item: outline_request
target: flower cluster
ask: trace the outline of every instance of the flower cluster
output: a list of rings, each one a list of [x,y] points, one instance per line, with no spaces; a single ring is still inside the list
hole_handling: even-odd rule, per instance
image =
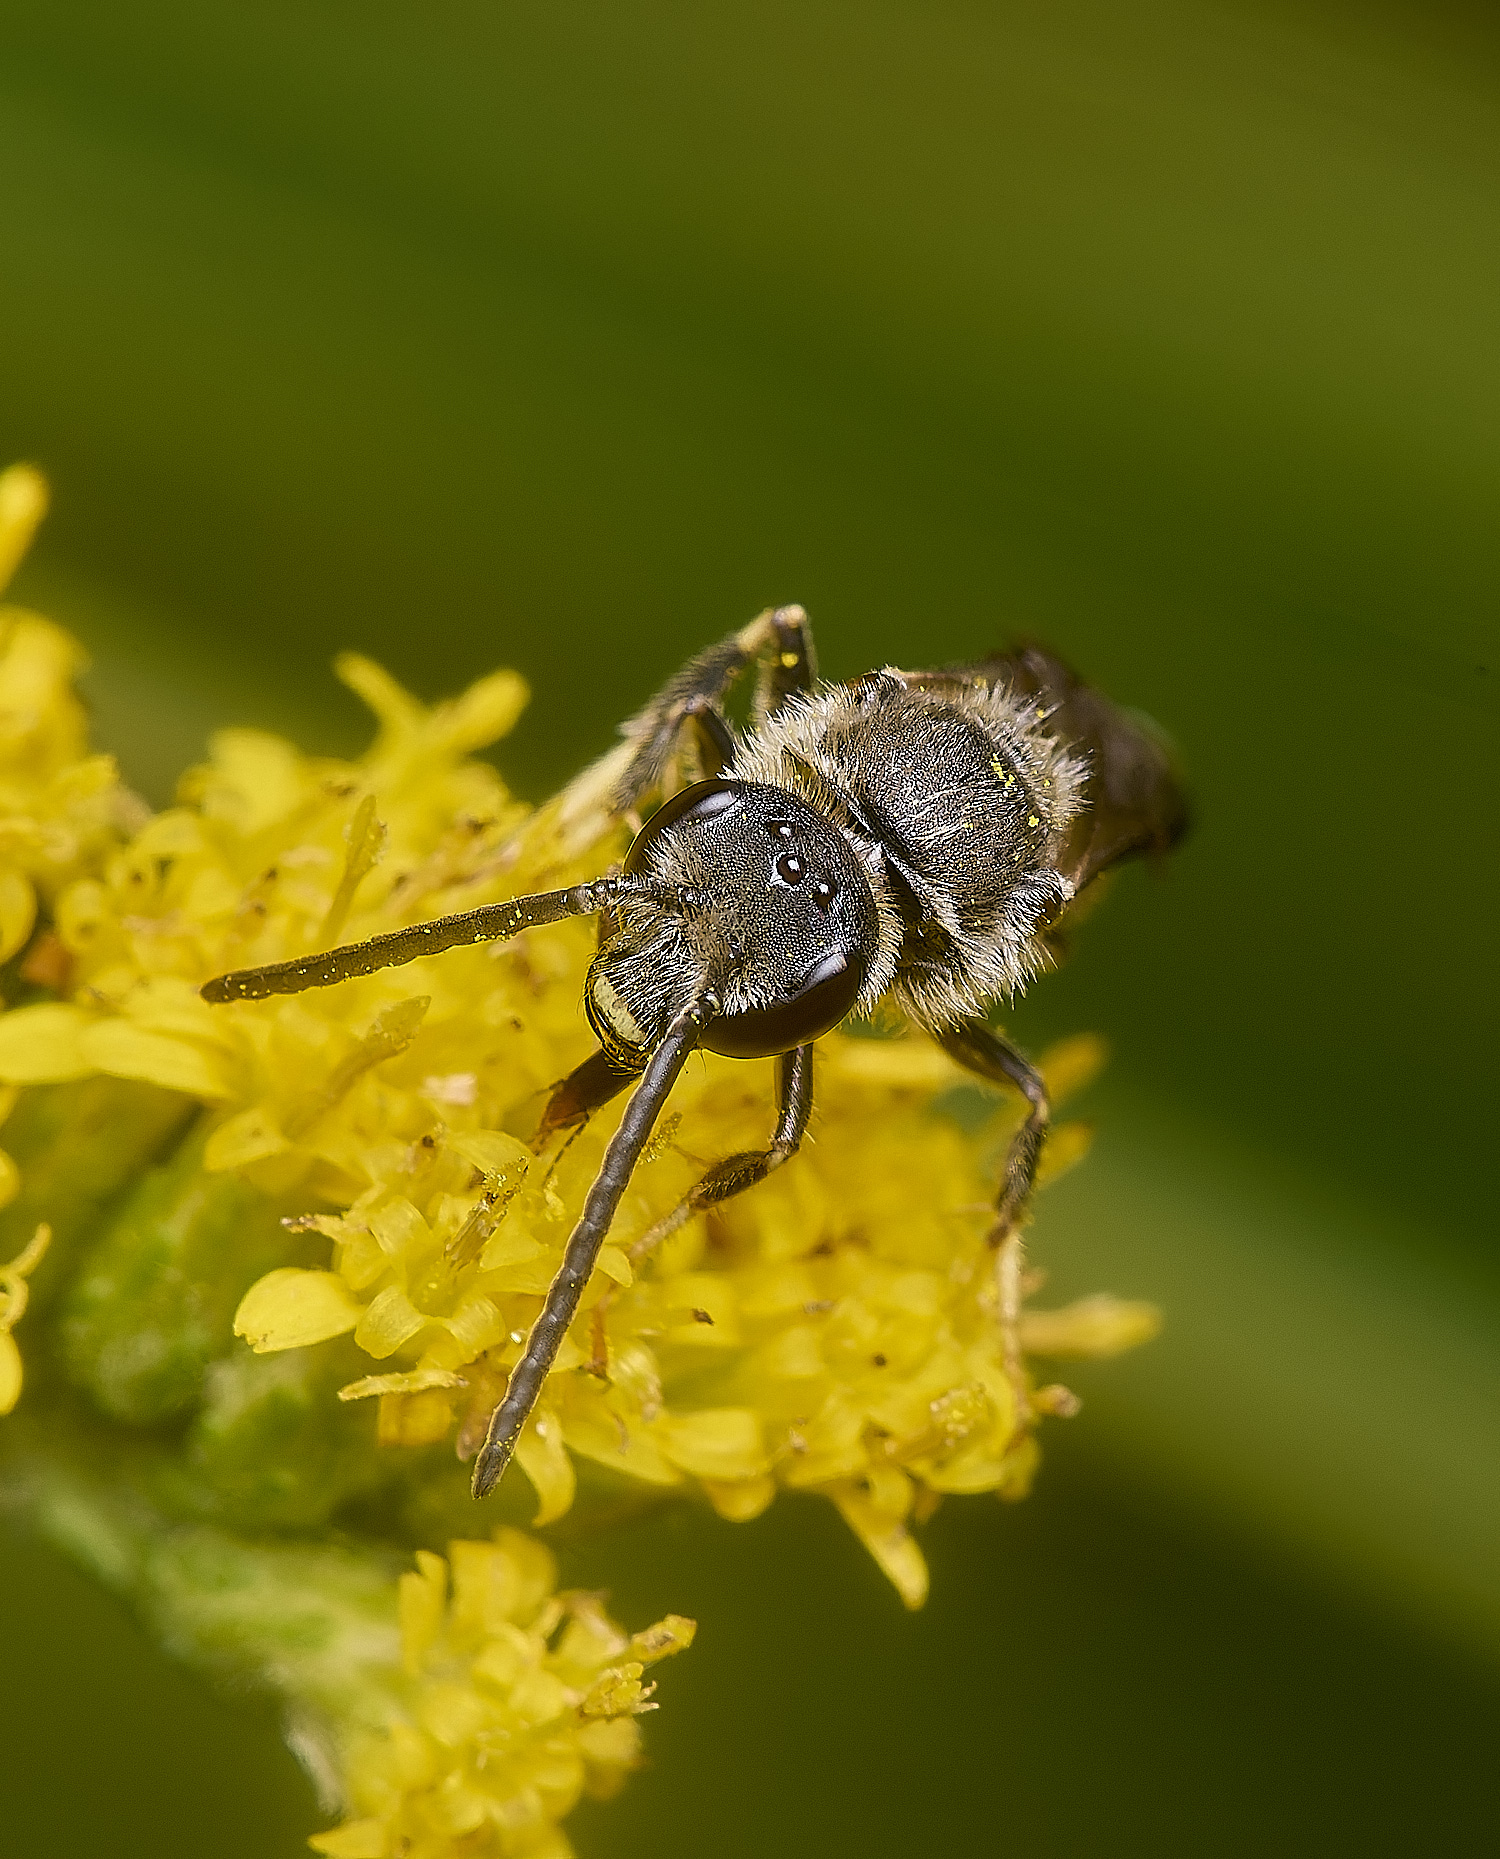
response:
[[[200,1168],[306,1209],[299,1223],[332,1242],[326,1269],[281,1265],[252,1287],[235,1322],[256,1352],[289,1350],[350,1332],[373,1368],[341,1389],[344,1400],[378,1399],[381,1444],[413,1447],[451,1436],[471,1454],[535,1316],[619,1106],[540,1156],[527,1144],[549,1088],[592,1048],[578,1002],[593,931],[568,923],[305,994],[213,1009],[197,994],[203,979],[514,894],[567,884],[608,867],[627,843],[621,823],[570,796],[529,816],[475,752],[508,730],[526,697],[518,677],[498,672],[453,701],[427,709],[366,660],[345,656],[337,670],[376,712],[377,740],[358,762],[319,760],[254,730],[225,730],[181,786],[180,804],[124,832],[111,767],[81,754],[61,677],[74,661],[50,628],[51,676],[20,757],[37,819],[55,820],[86,791],[83,823],[46,841],[59,997],[21,1006],[0,1019],[0,1080],[13,1086],[107,1074],[186,1092],[210,1112]],[[782,1486],[828,1495],[913,1607],[926,1595],[926,1566],[909,1528],[949,1493],[1025,1491],[1036,1444],[1003,1345],[985,1228],[995,1162],[1019,1113],[1000,1100],[976,1134],[939,1112],[965,1075],[924,1040],[841,1035],[819,1046],[818,1115],[802,1157],[753,1193],[686,1224],[646,1263],[631,1251],[710,1162],[763,1143],[771,1112],[770,1063],[695,1059],[626,1198],[575,1325],[517,1453],[547,1524],[569,1509],[581,1459],[650,1487],[694,1487],[727,1518],[753,1518]],[[1052,1354],[1110,1352],[1150,1333],[1150,1312],[1096,1301],[1074,1319],[1051,1312],[1034,1332]],[[1098,1063],[1094,1041],[1073,1040],[1041,1061],[1058,1099]],[[1053,1172],[1083,1150],[1085,1132],[1064,1125],[1047,1152]],[[0,663],[0,700],[15,714],[19,639]],[[1066,1406],[1045,1391],[1027,1409]]]
[[[383,1732],[357,1738],[344,1764],[353,1817],[310,1843],[334,1859],[441,1859],[458,1847],[474,1859],[567,1859],[572,1849],[557,1826],[585,1791],[604,1798],[615,1791],[641,1756],[637,1716],[654,1708],[642,1668],[690,1646],[696,1624],[675,1615],[632,1637],[614,1625],[593,1593],[554,1593],[557,1573],[547,1549],[516,1530],[501,1529],[492,1542],[455,1541],[445,1558],[419,1550],[417,1571],[401,1576],[399,1609],[403,1668],[402,1710]]]
[[[313,1845],[336,1859],[440,1859],[449,1853],[557,1859],[569,1850],[558,1826],[583,1790],[608,1794],[637,1759],[643,1666],[688,1644],[693,1625],[674,1617],[631,1640],[588,1594],[556,1594],[550,1552],[513,1528],[429,1554],[392,1590],[388,1540],[442,1542],[469,1505],[457,1457],[471,1457],[522,1349],[619,1113],[619,1100],[576,1131],[537,1136],[550,1091],[595,1047],[579,1004],[595,932],[576,920],[298,995],[209,1007],[204,980],[601,873],[624,855],[628,827],[607,810],[608,759],[539,811],[521,806],[478,752],[508,732],[527,693],[506,671],[429,708],[354,654],[336,666],[378,721],[371,749],[353,762],[313,757],[254,729],[223,730],[168,809],[153,814],[89,748],[73,681],[83,657],[66,633],[40,616],[0,607],[0,1124],[0,1227],[16,1238],[0,1277],[0,1416],[22,1397],[15,1326],[31,1298],[54,1313],[39,1394],[60,1416],[54,1458],[26,1462],[40,1527],[132,1597],[185,1657],[283,1694],[293,1743],[351,1813]],[[751,1192],[677,1225],[666,1218],[709,1165],[764,1144],[773,1116],[772,1063],[694,1056],[629,1188],[501,1496],[502,1515],[531,1483],[540,1527],[561,1520],[579,1497],[696,1495],[729,1520],[754,1518],[785,1488],[834,1502],[910,1607],[925,1599],[928,1573],[913,1531],[948,1494],[1022,1495],[1036,1466],[1035,1420],[1077,1405],[1064,1387],[1037,1384],[1027,1358],[1113,1354],[1152,1333],[1155,1312],[1103,1296],[1054,1312],[1017,1309],[1026,1284],[999,1272],[988,1239],[994,1181],[1021,1107],[975,1087],[937,1047],[887,1026],[819,1042],[816,1116],[799,1159]],[[0,475],[0,587],[46,506],[41,479],[19,467]],[[1080,1037],[1041,1058],[1054,1103],[1093,1073],[1098,1042]],[[1084,1153],[1087,1130],[1063,1124],[1045,1151],[1043,1182]],[[307,1535],[337,1519],[377,1540],[312,1547]]]

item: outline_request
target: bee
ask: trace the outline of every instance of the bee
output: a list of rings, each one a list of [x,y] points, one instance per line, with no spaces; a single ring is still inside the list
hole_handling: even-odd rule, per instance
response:
[[[796,1156],[812,1113],[815,1042],[847,1018],[887,1001],[974,1075],[1020,1092],[1028,1109],[1003,1162],[992,1225],[1007,1366],[1026,1414],[1017,1330],[1021,1285],[1021,1233],[1049,1121],[1043,1077],[986,1018],[1060,955],[1069,918],[1088,886],[1126,858],[1165,853],[1186,829],[1186,804],[1169,754],[1147,723],[1126,715],[1045,650],[1029,645],[966,666],[921,672],[886,667],[842,684],[820,682],[806,612],[789,605],[768,612],[690,660],[621,731],[624,741],[563,792],[558,831],[603,812],[634,822],[658,796],[618,871],[565,889],[522,896],[304,957],[216,977],[201,992],[213,1004],[290,994],[586,914],[601,917],[601,940],[584,982],[584,1007],[599,1048],[552,1091],[537,1134],[539,1145],[635,1085],[473,1466],[474,1496],[487,1496],[504,1472],[569,1327],[627,1185],[677,1078],[694,1050],[778,1059],[776,1124],[767,1148],[718,1161],[645,1239],[653,1244],[697,1212],[751,1189]],[[736,732],[722,707],[733,684],[756,673],[749,730]],[[670,791],[686,751],[701,778]]]

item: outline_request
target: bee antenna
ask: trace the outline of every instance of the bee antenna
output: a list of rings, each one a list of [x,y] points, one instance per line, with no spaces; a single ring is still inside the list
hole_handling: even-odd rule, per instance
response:
[[[487,1496],[505,1471],[573,1318],[619,1204],[671,1090],[707,1025],[719,1014],[718,997],[707,992],[674,1019],[649,1060],[602,1161],[566,1247],[562,1263],[509,1380],[505,1396],[490,1419],[486,1439],[474,1464],[472,1487],[475,1498]]]
[[[605,910],[627,895],[644,896],[683,910],[700,906],[700,892],[627,875],[593,880],[563,889],[527,895],[392,931],[361,942],[260,967],[233,971],[208,981],[199,992],[211,1004],[257,999],[327,986],[439,953],[457,946],[506,940],[525,930]]]

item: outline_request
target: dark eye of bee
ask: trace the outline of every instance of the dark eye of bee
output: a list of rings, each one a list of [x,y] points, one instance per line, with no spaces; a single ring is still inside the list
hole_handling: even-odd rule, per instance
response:
[[[825,911],[830,910],[838,894],[838,885],[828,880],[820,878],[813,883],[813,896],[818,905]]]
[[[810,971],[795,994],[771,1007],[734,1014],[710,1023],[702,1041],[708,1049],[732,1057],[750,1058],[779,1054],[820,1037],[838,1024],[855,1007],[867,965],[855,951],[829,951]]]
[[[789,886],[798,886],[806,875],[805,863],[794,853],[788,852],[782,854],[776,861],[775,870],[778,877]]]

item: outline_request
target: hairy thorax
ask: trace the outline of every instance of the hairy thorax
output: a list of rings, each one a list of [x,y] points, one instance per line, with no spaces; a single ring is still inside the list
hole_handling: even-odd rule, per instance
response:
[[[743,777],[788,786],[837,823],[883,878],[875,893],[897,951],[892,986],[899,1003],[919,1024],[937,1029],[1024,985],[1045,960],[1039,934],[1072,896],[1072,886],[1054,867],[1068,827],[1081,807],[1084,767],[1045,732],[1031,702],[981,678],[930,689],[914,676],[890,668],[787,706],[743,746],[734,770]]]

